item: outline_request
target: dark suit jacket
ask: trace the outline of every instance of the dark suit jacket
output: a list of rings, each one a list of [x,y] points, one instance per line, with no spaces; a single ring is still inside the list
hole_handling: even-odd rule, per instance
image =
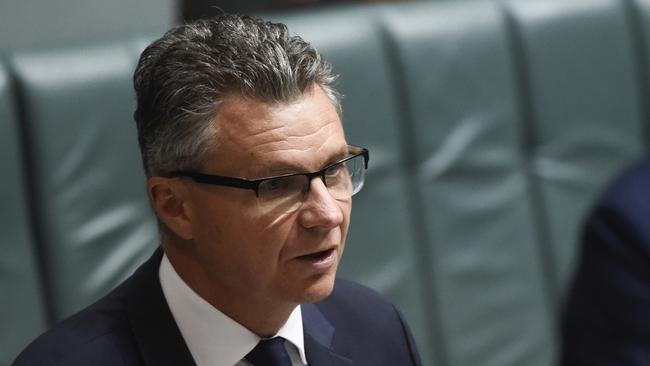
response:
[[[194,361],[178,329],[164,298],[158,276],[158,270],[163,251],[158,250],[133,276],[101,300],[63,322],[37,339],[20,354],[13,365],[194,365]],[[337,280],[333,294],[322,302],[302,305],[304,335],[307,359],[310,366],[350,365],[384,365],[388,366],[419,365],[420,361],[414,342],[406,325],[395,308],[369,289],[347,281]]]
[[[582,252],[574,283],[568,298],[563,324],[562,364],[566,366],[579,366],[650,365],[650,157],[626,172],[607,192],[598,204],[585,229]]]

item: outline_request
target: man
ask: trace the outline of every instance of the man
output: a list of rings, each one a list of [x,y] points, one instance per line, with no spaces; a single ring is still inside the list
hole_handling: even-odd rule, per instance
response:
[[[162,247],[134,275],[105,298],[67,320],[35,341],[17,358],[15,365],[317,365],[411,365],[421,363],[407,327],[394,307],[366,288],[335,279],[349,224],[352,196],[363,186],[369,151],[347,144],[341,124],[339,99],[330,67],[310,45],[298,37],[290,37],[285,26],[230,14],[175,28],[144,50],[134,77],[138,105],[135,115],[151,204],[160,222]]]
[[[615,182],[598,204],[586,227],[581,258],[567,304],[563,325],[562,366],[587,366],[650,365],[650,156],[634,166]]]

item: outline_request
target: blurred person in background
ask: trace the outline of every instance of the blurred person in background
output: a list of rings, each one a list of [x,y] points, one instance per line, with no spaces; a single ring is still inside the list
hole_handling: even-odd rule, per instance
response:
[[[585,228],[581,257],[565,311],[562,330],[562,366],[617,366],[624,365],[635,366],[650,365],[650,158],[646,158],[623,174],[608,190],[597,205]]]
[[[161,248],[127,280],[101,300],[64,321],[34,341],[18,358],[14,365],[308,365],[420,365],[419,356],[407,326],[394,306],[367,288],[335,278],[349,225],[352,196],[362,188],[369,157],[368,150],[347,143],[341,122],[341,106],[330,65],[304,39],[290,35],[285,26],[249,17],[223,14],[217,18],[176,27],[148,47],[141,56],[134,78],[137,97],[136,124],[147,181],[147,193],[161,226]]]

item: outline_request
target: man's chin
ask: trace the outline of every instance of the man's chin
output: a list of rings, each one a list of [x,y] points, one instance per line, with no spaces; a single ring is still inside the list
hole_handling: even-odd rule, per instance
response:
[[[315,279],[306,287],[303,290],[300,303],[312,303],[320,301],[325,299],[332,293],[335,281],[335,274],[328,274],[326,275],[322,275]]]

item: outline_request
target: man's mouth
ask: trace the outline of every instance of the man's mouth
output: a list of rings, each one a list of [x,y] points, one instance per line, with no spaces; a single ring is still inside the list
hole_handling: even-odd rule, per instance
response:
[[[323,269],[329,267],[336,262],[336,248],[334,247],[328,249],[297,257],[301,261],[312,266]]]

